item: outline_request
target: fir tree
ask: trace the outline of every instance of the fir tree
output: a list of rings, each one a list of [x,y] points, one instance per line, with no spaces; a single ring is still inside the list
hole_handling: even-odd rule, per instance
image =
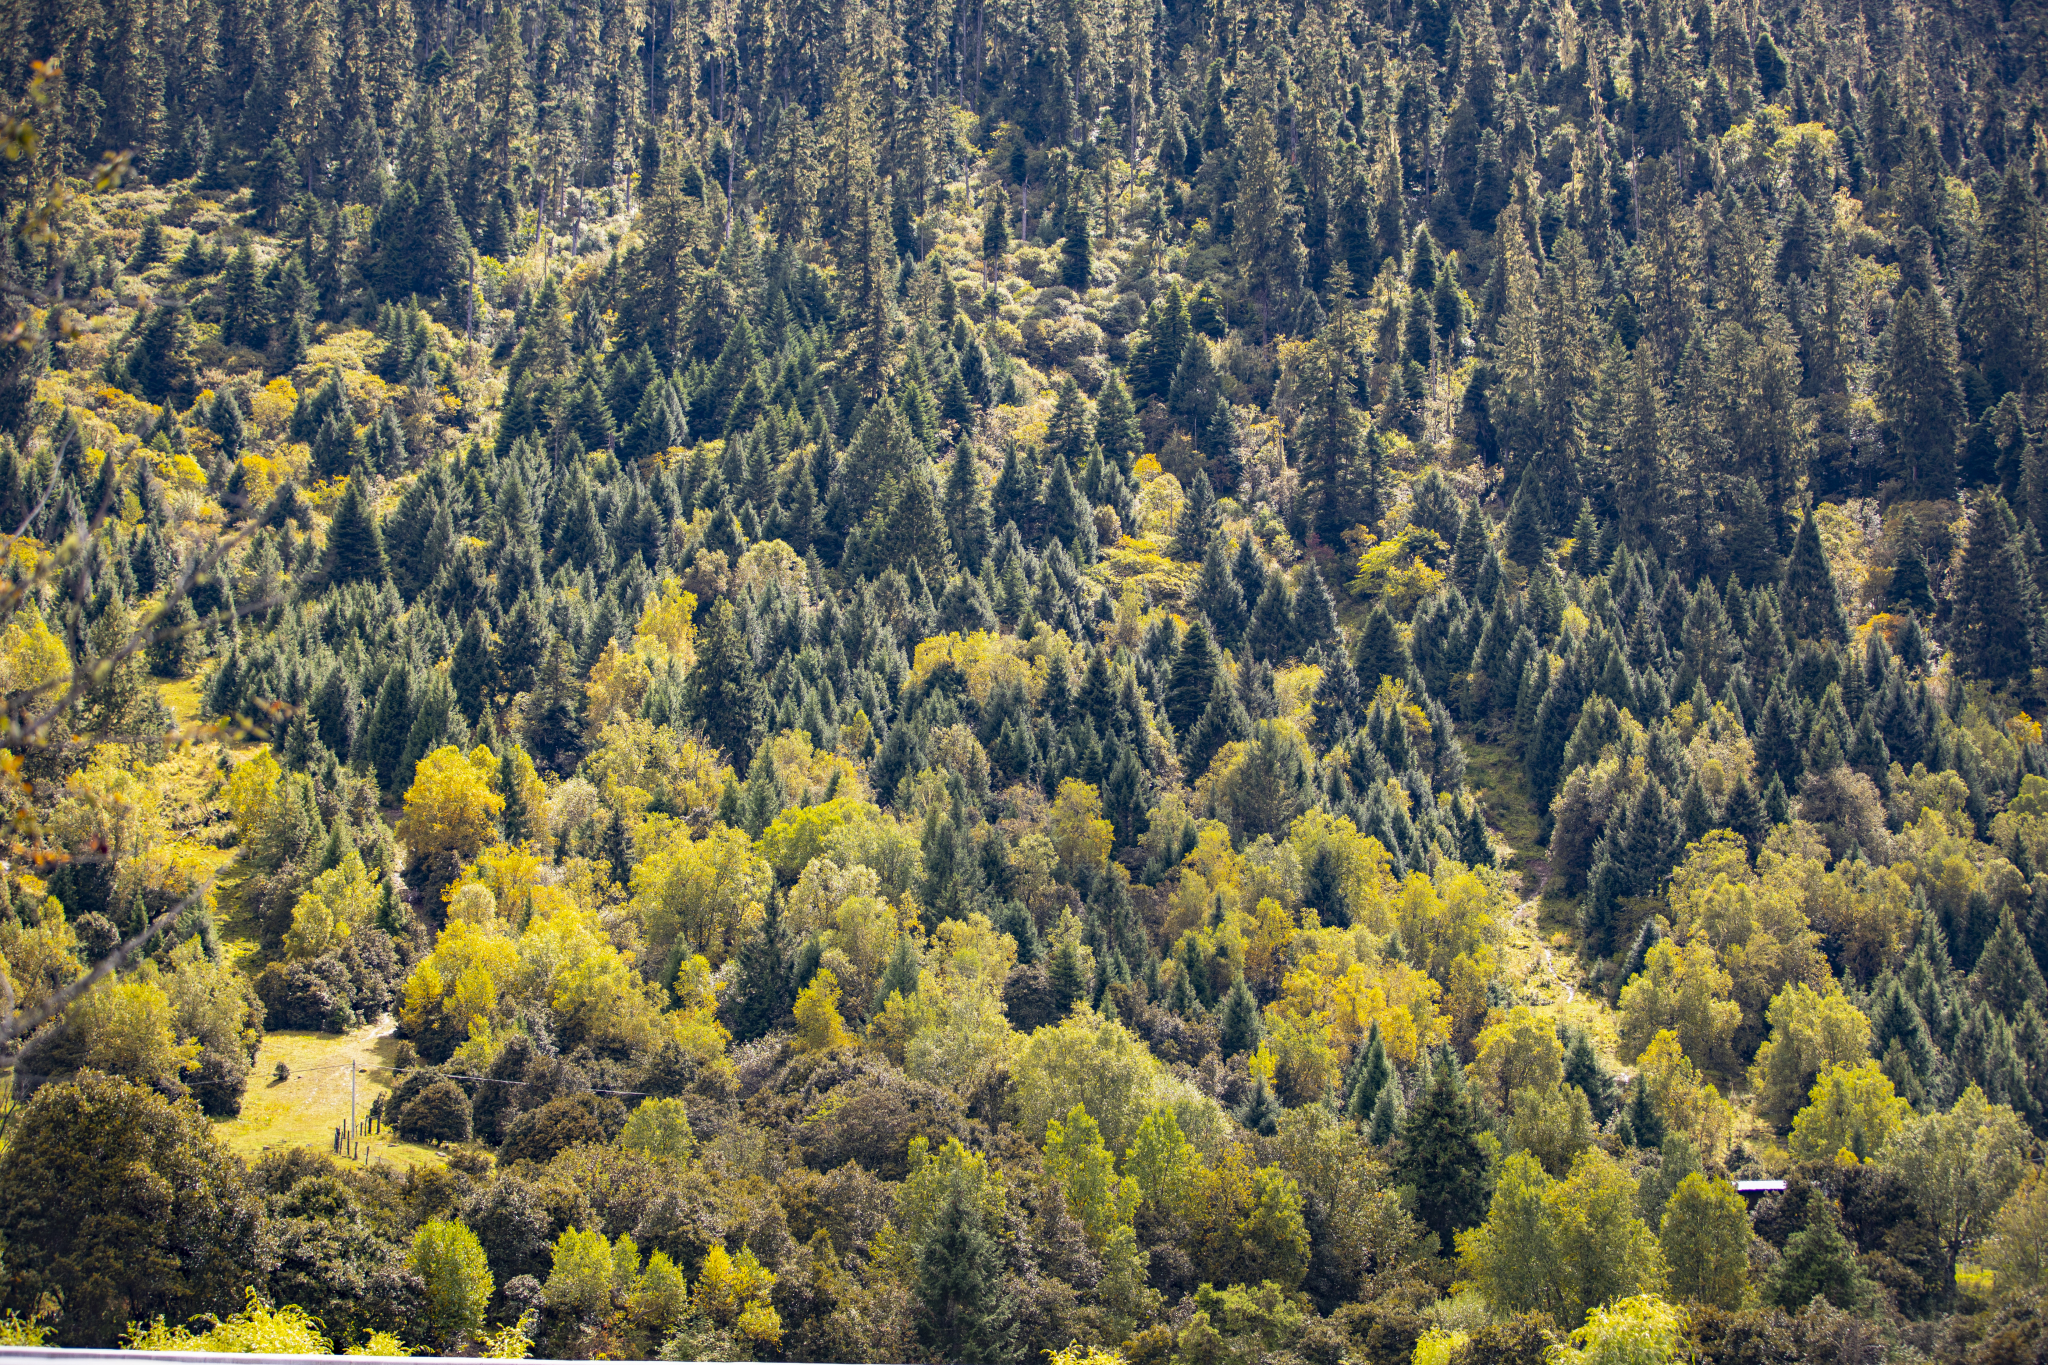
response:
[[[136,343],[127,363],[127,374],[142,394],[153,402],[183,404],[189,401],[196,387],[196,365],[192,355],[193,331],[190,316],[183,304],[173,296],[150,310],[137,335]]]
[[[1083,294],[1090,288],[1093,268],[1093,253],[1088,215],[1078,196],[1070,197],[1063,217],[1060,268],[1060,284]]]
[[[1816,1197],[1810,1201],[1808,1226],[1787,1240],[1783,1254],[1763,1290],[1767,1301],[1789,1312],[1801,1311],[1816,1297],[1825,1297],[1838,1309],[1861,1312],[1876,1291],[1857,1262],[1855,1248],[1843,1237],[1830,1201]]]
[[[1808,508],[1800,526],[1778,595],[1787,634],[1797,639],[1845,643],[1848,638],[1848,618],[1820,538],[1812,507]]]
[[[1129,475],[1142,449],[1142,436],[1131,394],[1118,371],[1112,370],[1096,401],[1093,438],[1104,459],[1115,467],[1120,474]]]
[[[1198,471],[1189,487],[1188,495],[1177,520],[1174,553],[1177,558],[1194,559],[1212,541],[1217,529],[1218,517],[1214,490],[1206,471]]]
[[[794,999],[789,959],[781,915],[781,896],[770,894],[761,921],[741,945],[736,955],[733,983],[720,1005],[735,1042],[745,1043],[767,1035],[788,1016]]]
[[[359,470],[347,480],[346,488],[329,525],[321,578],[332,587],[361,581],[376,586],[386,583],[389,573],[383,538],[368,497],[362,489],[367,478]]]
[[[583,691],[564,641],[556,636],[549,644],[527,705],[522,738],[536,765],[563,775],[572,771],[581,757],[582,737],[581,706]]]
[[[1221,1048],[1226,1059],[1242,1052],[1251,1052],[1257,1048],[1263,1036],[1263,1027],[1257,1003],[1243,979],[1239,977],[1222,1004],[1219,1022]]]
[[[1435,1066],[1428,1085],[1422,1090],[1400,1129],[1396,1174],[1402,1184],[1413,1187],[1417,1220],[1436,1236],[1441,1247],[1451,1247],[1456,1233],[1480,1222],[1485,1215],[1490,1171],[1486,1152],[1477,1139],[1484,1125],[1458,1079],[1454,1065]]]
[[[1182,640],[1180,649],[1174,660],[1166,696],[1165,713],[1176,734],[1185,737],[1201,717],[1209,702],[1220,667],[1220,659],[1205,619],[1197,617]]]
[[[1896,533],[1899,546],[1894,562],[1893,574],[1888,596],[1892,602],[1911,611],[1928,613],[1935,609],[1927,562],[1921,546],[1917,519],[1909,511],[1900,520]]]
[[[935,1358],[967,1362],[1001,1362],[1011,1357],[1016,1313],[1004,1283],[1001,1250],[986,1228],[977,1194],[961,1175],[952,1178],[939,1206],[930,1214],[930,1230],[918,1249],[911,1291],[917,1307],[917,1329],[920,1342]]]
[[[1219,533],[1211,539],[1197,589],[1197,597],[1207,618],[1214,626],[1217,642],[1225,648],[1235,648],[1249,619],[1249,608],[1230,562],[1228,537]]]
[[[692,716],[703,725],[707,736],[739,766],[750,762],[762,722],[762,698],[750,650],[730,600],[721,600],[711,609],[709,627],[699,635],[696,662],[686,681],[687,704]]]
[[[516,846],[533,836],[535,831],[534,812],[529,808],[519,766],[512,746],[508,744],[501,747],[497,786],[504,802],[500,823],[507,843]]]
[[[2041,605],[2015,518],[2002,497],[1987,491],[1975,498],[1957,598],[1959,625],[1958,655],[1971,674],[1997,682],[2025,680],[2044,659],[2044,624]]]
[[[1544,555],[1546,542],[1541,493],[1536,486],[1535,466],[1531,465],[1525,470],[1510,506],[1504,532],[1502,551],[1507,558],[1528,569],[1533,569]]]

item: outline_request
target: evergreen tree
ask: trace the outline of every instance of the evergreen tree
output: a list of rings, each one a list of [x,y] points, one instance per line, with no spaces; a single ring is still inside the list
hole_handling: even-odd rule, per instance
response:
[[[1062,941],[1050,955],[1047,965],[1047,976],[1050,1008],[1054,1021],[1065,1017],[1082,995],[1084,987],[1078,954],[1072,941]]]
[[[551,640],[541,664],[527,708],[522,738],[536,765],[560,774],[572,773],[582,754],[582,689],[566,645],[559,636]]]
[[[1957,594],[1958,654],[1970,674],[1997,682],[2024,681],[2045,659],[2042,609],[2017,523],[2005,500],[1989,490],[1973,499],[1967,545]]]
[[[1360,688],[1369,696],[1378,689],[1381,679],[1390,677],[1398,681],[1406,681],[1411,677],[1412,664],[1405,644],[1401,641],[1398,629],[1383,604],[1377,604],[1359,638],[1354,665]]]
[[[773,1030],[789,1015],[794,1000],[789,959],[781,915],[781,896],[772,894],[767,899],[762,920],[737,951],[733,983],[720,1004],[736,1043],[752,1042]]]
[[[928,1233],[917,1251],[912,1292],[917,1308],[917,1329],[920,1342],[935,1358],[966,1362],[998,1362],[1010,1359],[1015,1328],[1015,1309],[1004,1283],[1001,1250],[986,1228],[979,1199],[962,1174],[951,1178],[941,1203],[931,1213]]]
[[[190,316],[183,304],[173,296],[150,310],[137,335],[135,345],[127,363],[127,374],[143,396],[157,403],[185,404],[195,392],[197,369],[192,355],[193,331]]]
[[[1788,559],[1778,597],[1787,634],[1796,639],[1847,643],[1849,625],[1843,602],[1819,536],[1813,510],[1809,504]]]
[[[514,746],[507,744],[501,747],[497,788],[505,801],[500,821],[507,843],[517,846],[535,834],[535,813],[529,809],[520,767],[514,753]]]
[[[1243,979],[1239,977],[1222,1004],[1219,1022],[1221,1048],[1226,1059],[1242,1052],[1251,1052],[1257,1048],[1263,1036],[1263,1027],[1257,1003]]]
[[[1816,1297],[1824,1297],[1839,1310],[1861,1311],[1875,1293],[1875,1286],[1867,1279],[1857,1261],[1855,1249],[1842,1234],[1830,1201],[1822,1198],[1811,1199],[1807,1226],[1787,1240],[1782,1256],[1764,1288],[1765,1300],[1789,1312],[1801,1311]]]
[[[1189,487],[1187,497],[1177,520],[1174,553],[1177,558],[1194,559],[1212,541],[1217,531],[1218,517],[1214,490],[1206,471],[1198,471]]]
[[[1541,494],[1536,488],[1535,466],[1531,465],[1525,471],[1511,503],[1504,531],[1504,542],[1501,548],[1507,558],[1524,567],[1533,569],[1544,555],[1546,543]]]
[[[1921,499],[1952,498],[1956,487],[1958,450],[1964,421],[1964,399],[1957,380],[1954,332],[1944,305],[1923,295],[1919,289],[1908,287],[1893,309],[1891,326],[1887,335],[1888,359],[1878,386],[1878,402],[1885,416],[1893,471],[1909,496]]]
[[[489,627],[481,612],[473,608],[451,657],[450,678],[458,705],[471,724],[478,722],[494,688],[496,670],[491,652]]]
[[[762,698],[751,653],[730,600],[722,599],[711,609],[709,627],[699,635],[696,662],[686,680],[687,708],[716,746],[731,757],[736,767],[750,763],[762,722]]]
[[[1063,217],[1060,268],[1060,283],[1067,288],[1084,293],[1090,288],[1093,268],[1093,253],[1088,215],[1078,196],[1069,198]]]
[[[357,582],[380,586],[388,580],[389,573],[383,538],[370,501],[363,489],[366,478],[359,469],[348,480],[342,497],[329,524],[321,577],[328,585],[337,586]]]
[[[945,522],[953,550],[967,569],[979,570],[991,539],[989,505],[972,443],[964,440],[956,444],[949,467],[945,496]]]
[[[1105,461],[1113,465],[1121,475],[1129,475],[1142,449],[1142,435],[1130,392],[1118,371],[1112,370],[1096,401],[1093,438]]]
[[[1895,559],[1889,599],[1894,603],[1909,610],[1925,614],[1934,610],[1934,604],[1927,562],[1920,544],[1917,519],[1909,512],[1901,519],[1897,533],[1900,546]]]
[[[1211,538],[1195,595],[1208,621],[1213,624],[1217,641],[1223,648],[1236,648],[1249,619],[1250,609],[1230,562],[1228,537],[1219,532]]]
[[[1486,1152],[1477,1139],[1485,1125],[1458,1079],[1454,1065],[1438,1065],[1401,1126],[1395,1168],[1398,1181],[1413,1188],[1417,1220],[1437,1237],[1440,1247],[1451,1247],[1456,1233],[1479,1223],[1486,1214],[1490,1168]]]
[[[1175,657],[1166,694],[1165,714],[1176,734],[1185,738],[1200,719],[1209,702],[1220,667],[1220,659],[1206,622],[1198,616],[1190,626]]]

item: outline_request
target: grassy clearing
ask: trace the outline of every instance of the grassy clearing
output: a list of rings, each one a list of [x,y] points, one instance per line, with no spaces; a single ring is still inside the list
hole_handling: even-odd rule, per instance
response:
[[[270,1149],[301,1147],[331,1152],[334,1129],[349,1118],[350,1064],[389,1068],[398,1046],[389,1019],[341,1035],[282,1030],[267,1035],[258,1055],[239,1119],[219,1121],[216,1130],[231,1150],[251,1162]],[[442,1160],[431,1147],[396,1141],[388,1130],[362,1140],[363,1158],[387,1161],[401,1168]],[[355,1078],[357,1115],[361,1118],[376,1098],[390,1094],[391,1071],[359,1071]],[[273,1071],[280,1060],[290,1067],[289,1079],[277,1083]]]
[[[1543,846],[1538,839],[1539,822],[1531,807],[1531,800],[1521,762],[1503,745],[1479,742],[1468,733],[1460,736],[1466,756],[1466,785],[1483,800],[1490,826],[1507,841],[1514,855],[1507,870],[1526,870],[1543,856]],[[1524,887],[1525,894],[1535,894],[1535,886]]]
[[[172,713],[181,728],[191,725],[200,718],[203,702],[200,679],[194,678],[158,683],[158,691],[161,698]]]

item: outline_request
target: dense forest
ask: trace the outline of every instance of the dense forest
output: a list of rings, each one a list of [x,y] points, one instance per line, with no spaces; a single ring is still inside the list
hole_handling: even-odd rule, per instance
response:
[[[0,132],[0,793],[0,1342],[256,1351],[1153,1365],[2033,1362],[2048,1349],[2048,743],[2048,221],[2048,13],[2037,5],[1629,0],[790,2],[710,0],[3,0]],[[306,1144],[245,1142],[245,1107],[305,1084],[269,1047],[397,1035],[358,1127]]]

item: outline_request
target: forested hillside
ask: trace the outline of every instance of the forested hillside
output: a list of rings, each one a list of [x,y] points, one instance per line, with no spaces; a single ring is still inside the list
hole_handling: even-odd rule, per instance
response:
[[[0,4],[0,340],[0,690],[6,701],[0,961],[0,1342],[615,1358],[966,1361],[1108,1365],[2029,1361],[2048,1355],[2048,746],[2048,562],[2048,31],[2036,5],[1388,0],[1322,8],[1125,0],[861,4],[508,0],[7,0]],[[290,1068],[256,1069],[267,1031],[364,1037],[382,1020],[402,1040],[363,1134],[408,1141],[418,1165],[245,1139],[244,1100],[290,1105]]]

